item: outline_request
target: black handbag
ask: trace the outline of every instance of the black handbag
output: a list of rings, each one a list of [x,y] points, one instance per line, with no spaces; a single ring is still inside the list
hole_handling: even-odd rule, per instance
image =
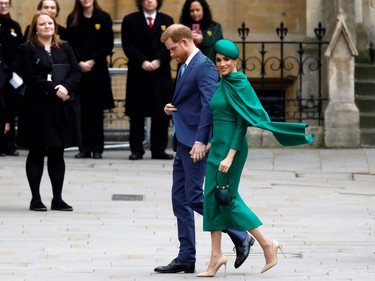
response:
[[[216,176],[216,185],[214,194],[217,202],[220,206],[228,206],[230,203],[232,199],[230,191],[229,180],[227,176],[227,184],[224,185],[220,185],[218,182],[218,175],[219,171],[217,171]]]

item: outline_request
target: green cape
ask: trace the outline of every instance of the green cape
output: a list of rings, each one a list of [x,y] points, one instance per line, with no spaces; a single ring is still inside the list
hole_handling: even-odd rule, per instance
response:
[[[305,136],[305,129],[308,125],[304,123],[280,122],[272,122],[261,104],[255,92],[246,77],[242,72],[234,72],[222,77],[220,81],[217,85],[217,92],[221,92],[231,106],[252,126],[272,132],[280,144],[284,146],[293,146],[307,144],[313,142],[313,135],[309,135]]]

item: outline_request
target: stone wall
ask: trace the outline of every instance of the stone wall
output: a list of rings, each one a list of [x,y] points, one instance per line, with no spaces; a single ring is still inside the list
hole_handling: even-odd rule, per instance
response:
[[[224,31],[224,35],[229,38],[239,40],[237,29],[243,21],[251,28],[251,39],[256,40],[260,39],[265,40],[275,39],[275,29],[282,20],[289,29],[288,37],[292,38],[296,36],[304,38],[306,31],[306,0],[285,0],[281,1],[277,0],[208,0],[213,13],[214,19],[222,24]],[[36,11],[36,7],[39,0],[13,0],[11,12],[13,18],[20,23],[23,29],[30,23],[32,16]],[[112,15],[113,20],[118,22],[122,20],[123,16],[136,10],[134,1],[130,0],[99,0],[99,4]],[[169,14],[174,18],[177,23],[184,0],[165,0],[161,11]],[[65,25],[67,15],[72,11],[74,0],[58,0],[61,7],[61,11],[57,20],[60,24]]]

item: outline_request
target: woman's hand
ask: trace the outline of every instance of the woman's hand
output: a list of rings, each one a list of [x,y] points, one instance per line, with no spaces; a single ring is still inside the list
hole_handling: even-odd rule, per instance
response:
[[[203,39],[203,35],[202,35],[201,31],[198,31],[194,30],[192,31],[193,39],[193,40],[196,46],[197,46],[201,43]]]
[[[10,127],[11,123],[7,122],[6,121],[4,128],[4,135],[8,132],[10,131]]]
[[[206,146],[206,150],[205,153],[206,151],[206,155],[209,151],[211,147],[211,143],[208,143]]]
[[[58,97],[64,101],[69,100],[70,98],[70,96],[68,94],[68,90],[62,85],[58,85],[54,88],[56,89],[56,93],[57,97]]]
[[[95,65],[95,61],[93,60],[89,60],[87,61],[83,61],[79,62],[79,66],[81,71],[82,72],[86,73],[92,71],[93,66]]]
[[[227,157],[225,159],[220,162],[219,169],[220,172],[227,173],[229,170],[232,164],[233,160],[233,158]]]
[[[229,170],[233,162],[233,160],[237,152],[236,150],[232,149],[230,149],[225,159],[224,159],[220,162],[219,169],[220,172],[227,173]]]

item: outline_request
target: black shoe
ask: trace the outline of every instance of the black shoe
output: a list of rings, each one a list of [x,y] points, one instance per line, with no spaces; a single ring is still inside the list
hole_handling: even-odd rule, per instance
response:
[[[129,155],[129,160],[138,160],[143,159],[143,153],[137,152],[139,153],[131,153],[130,157]]]
[[[236,259],[234,265],[234,266],[236,269],[240,267],[247,258],[250,252],[250,249],[253,244],[254,244],[255,240],[252,236],[248,234],[244,241],[239,245],[235,246],[236,252]]]
[[[32,201],[30,204],[30,205],[29,209],[33,211],[36,211],[43,212],[47,211],[47,207],[40,201],[34,202]]]
[[[4,153],[0,152],[0,157],[5,157],[7,155]]]
[[[16,150],[9,150],[11,151],[6,151],[5,154],[9,156],[19,156],[19,152]]]
[[[96,159],[102,159],[103,158],[102,154],[98,152],[94,152],[93,154],[93,158]]]
[[[73,208],[62,200],[58,201],[52,200],[51,205],[51,210],[66,211],[73,211]]]
[[[152,153],[152,159],[159,159],[170,160],[174,158],[174,156],[163,151],[164,152]]]
[[[182,262],[175,258],[175,259],[171,261],[172,262],[165,266],[160,266],[155,268],[154,270],[155,272],[164,273],[176,273],[184,271],[186,273],[194,273],[195,269],[195,263],[193,262]]]
[[[75,158],[80,159],[87,158],[91,158],[91,153],[85,153],[81,152],[77,154],[76,153]]]

